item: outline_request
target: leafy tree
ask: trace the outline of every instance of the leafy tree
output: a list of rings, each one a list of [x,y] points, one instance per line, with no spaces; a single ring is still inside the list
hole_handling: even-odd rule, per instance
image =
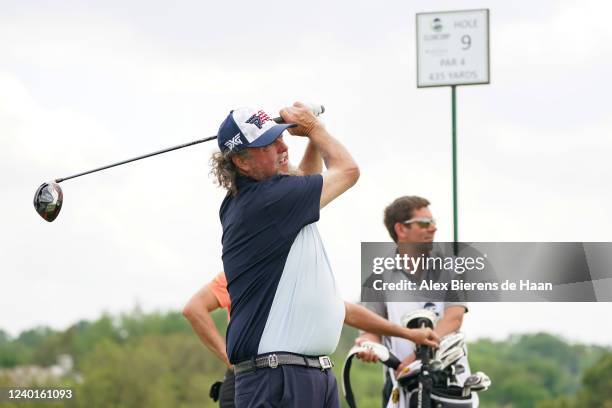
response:
[[[593,407],[612,408],[612,353],[608,353],[600,359],[600,361],[592,367],[586,370],[582,379],[582,388],[578,394],[578,402],[580,407]]]
[[[563,396],[553,400],[547,400],[539,402],[536,406],[536,408],[578,408],[576,405],[575,398],[567,396]]]
[[[40,326],[33,329],[28,330],[24,331],[18,336],[17,341],[24,345],[28,347],[35,347],[39,345],[43,340],[56,332],[52,329],[48,327],[44,326]]]
[[[98,345],[93,353],[83,363],[81,372],[86,382],[78,389],[79,401],[78,406],[89,407],[129,407],[136,406],[159,407],[178,406],[189,407],[202,406],[202,402],[207,402],[208,387],[223,373],[223,364],[209,354],[192,334],[176,333],[168,336],[147,336],[124,345],[108,342],[104,342]],[[190,388],[195,385],[198,389]]]
[[[1,329],[0,330],[0,346],[5,344],[9,342],[10,341],[10,337],[8,333],[5,331]]]
[[[161,313],[157,312],[148,314],[144,314],[137,306],[130,314],[122,314],[118,322],[119,329],[124,337],[137,337],[149,334],[167,334],[181,332],[187,333],[191,332],[191,328],[185,318],[180,313],[176,312]]]

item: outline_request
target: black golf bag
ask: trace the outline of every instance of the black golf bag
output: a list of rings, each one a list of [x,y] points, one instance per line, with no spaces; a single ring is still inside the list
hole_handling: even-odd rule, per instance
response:
[[[386,408],[472,408],[474,400],[474,391],[485,391],[491,383],[487,375],[480,372],[467,378],[462,387],[457,383],[456,376],[466,369],[459,363],[459,359],[467,353],[464,342],[464,337],[462,333],[451,333],[443,338],[436,352],[427,346],[416,346],[416,353],[417,360],[403,369],[398,378],[395,377],[395,372],[401,361],[395,356],[383,345],[370,342],[365,342],[351,349],[345,361],[342,378],[342,386],[344,395],[349,407],[353,408],[357,407],[350,383],[350,370],[353,357],[363,351],[372,351],[387,368],[393,388]],[[413,329],[418,328],[433,328],[437,318],[431,311],[424,309],[405,314],[402,319],[402,326]]]
[[[398,391],[404,393],[403,397],[408,403],[404,405],[408,408],[428,407],[435,408],[472,408],[474,400],[472,392],[467,395],[463,395],[463,388],[457,385],[448,385],[448,373],[444,374],[438,373],[430,373],[429,379],[419,374],[415,375],[413,379],[409,379],[403,380],[401,377],[397,382],[399,386]],[[394,399],[392,394],[391,399]]]
[[[449,384],[449,380],[454,377],[458,365],[452,365],[440,371],[429,371],[427,365],[424,370],[422,364],[412,364],[412,375],[401,376],[396,380],[395,371],[400,362],[384,345],[366,342],[360,346],[356,346],[349,352],[343,368],[342,383],[343,394],[350,408],[357,408],[350,381],[350,370],[353,357],[361,351],[370,350],[375,352],[381,362],[387,366],[388,374],[392,384],[392,389],[387,406],[389,408],[401,407],[410,408],[472,408],[474,399],[474,393],[470,392],[464,395],[464,388],[458,385]]]

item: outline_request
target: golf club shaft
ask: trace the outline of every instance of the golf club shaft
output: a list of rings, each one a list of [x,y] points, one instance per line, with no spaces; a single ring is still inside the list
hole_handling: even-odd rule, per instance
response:
[[[153,156],[190,146],[212,140],[217,138],[217,135],[179,145],[154,152],[133,158],[125,160],[112,164],[91,170],[77,174],[67,177],[54,180],[57,183],[78,177],[96,172],[121,165]]]
[[[54,180],[55,183],[60,183],[63,181],[79,177],[85,175],[100,171],[125,164],[150,157],[172,151],[187,147],[212,140],[216,139],[217,135],[197,140],[187,143],[168,148],[133,158],[124,160],[119,162],[101,167],[91,170],[76,174],[68,177],[60,178]],[[277,123],[284,123],[283,119],[280,116],[271,120]]]

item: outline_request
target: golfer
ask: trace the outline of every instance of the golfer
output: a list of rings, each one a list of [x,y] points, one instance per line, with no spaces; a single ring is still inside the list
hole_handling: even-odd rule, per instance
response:
[[[233,110],[222,124],[218,133],[218,141],[221,152],[217,165],[218,170],[232,168],[236,173],[226,186],[230,192],[221,205],[220,217],[223,228],[223,247],[222,258],[233,310],[227,333],[227,351],[230,362],[235,366],[236,407],[282,406],[329,407],[339,406],[336,383],[331,370],[331,362],[327,354],[333,352],[339,339],[343,318],[343,304],[335,292],[333,276],[317,229],[313,224],[319,217],[319,210],[356,183],[359,175],[358,167],[346,149],[329,135],[321,123],[303,104],[297,103],[280,111],[285,122],[296,124],[289,132],[295,135],[306,136],[322,154],[328,170],[324,175],[294,176],[279,175],[280,168],[288,162],[288,149],[280,136],[291,125],[274,123],[264,111],[246,108]]]
[[[333,352],[340,336],[345,310],[343,301],[337,296],[334,280],[324,247],[314,222],[319,219],[319,210],[354,185],[359,177],[359,169],[347,150],[328,133],[320,121],[300,102],[279,112],[286,122],[297,126],[275,124],[266,113],[260,110],[245,108],[232,111],[221,125],[218,134],[219,151],[213,158],[213,171],[228,193],[221,206],[220,217],[223,228],[222,256],[232,307],[231,319],[227,331],[227,353],[236,375],[236,407],[278,406],[309,407],[339,407],[336,382],[331,370],[331,361],[327,355]],[[287,127],[292,135],[306,136],[323,157],[327,170],[322,175],[292,176],[280,174],[280,170],[288,161],[288,150],[281,135]]]

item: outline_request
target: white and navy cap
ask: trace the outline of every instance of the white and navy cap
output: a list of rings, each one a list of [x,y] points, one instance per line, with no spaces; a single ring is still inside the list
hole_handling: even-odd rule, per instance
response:
[[[220,150],[223,152],[230,150],[235,152],[252,147],[263,147],[268,145],[275,141],[282,133],[286,128],[297,126],[292,124],[277,124],[263,110],[251,108],[239,108],[230,112],[230,113],[220,126],[217,137]]]

